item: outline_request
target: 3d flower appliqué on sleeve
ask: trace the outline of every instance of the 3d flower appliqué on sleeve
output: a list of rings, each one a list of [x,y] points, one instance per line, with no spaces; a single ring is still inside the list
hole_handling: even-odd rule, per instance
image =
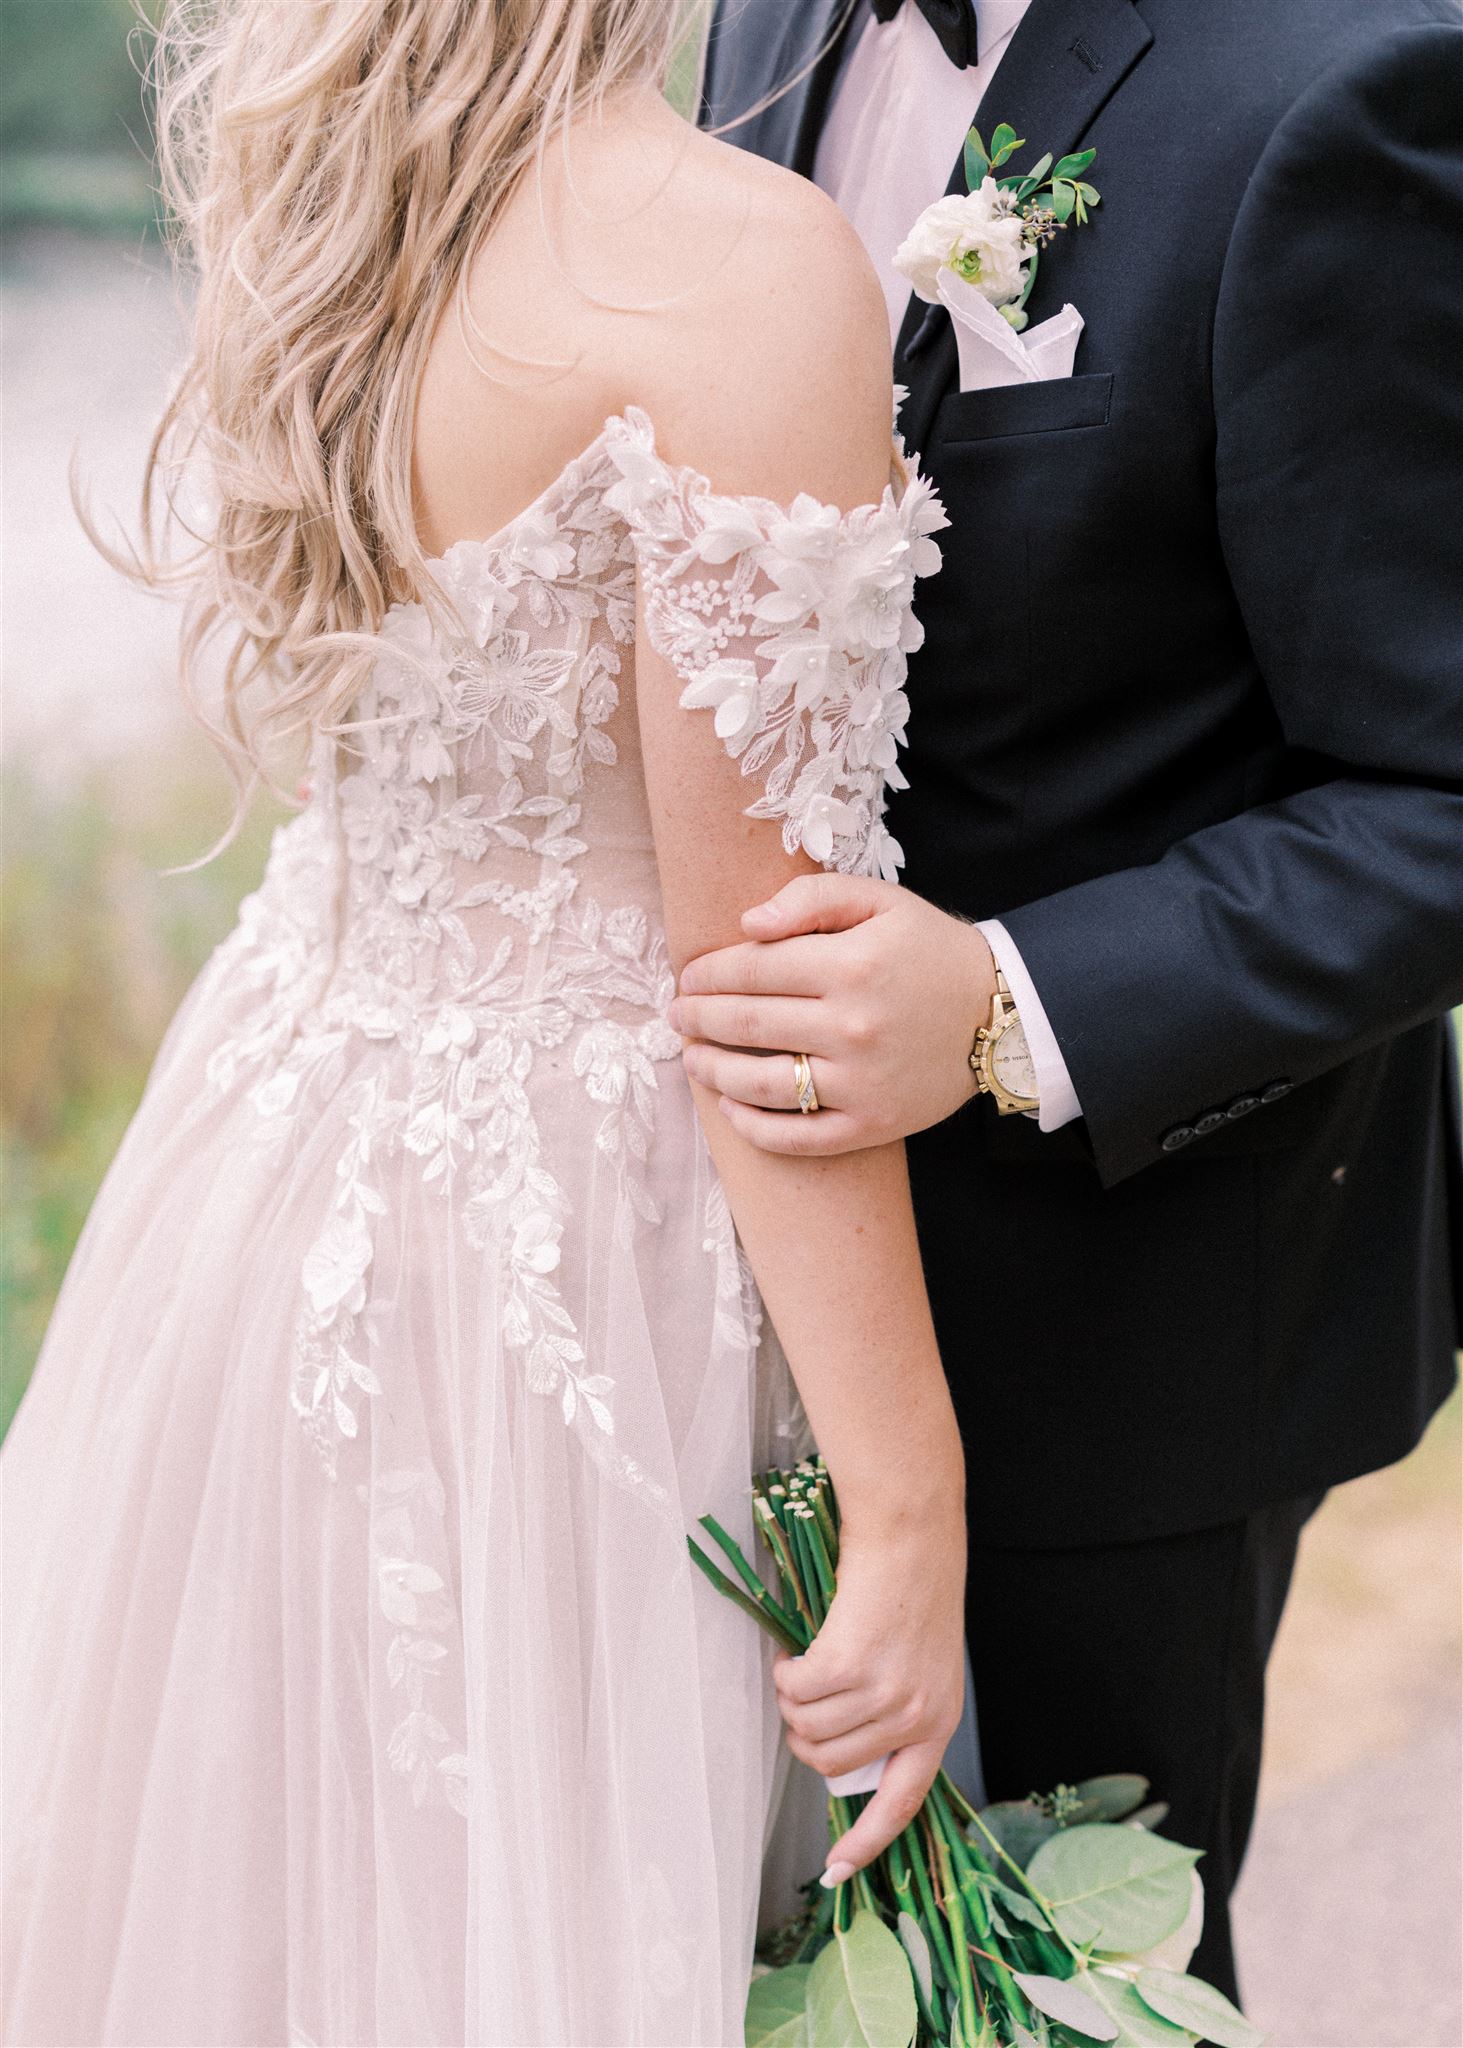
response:
[[[609,451],[620,476],[606,497],[625,519],[636,555],[649,639],[682,677],[681,706],[712,713],[715,733],[744,772],[764,785],[747,814],[780,821],[784,845],[836,870],[896,879],[903,854],[883,823],[888,789],[907,786],[896,759],[908,715],[907,658],[923,638],[913,607],[916,580],[940,567],[940,550],[930,536],[949,523],[928,482],[912,470],[898,494],[891,484],[879,502],[843,512],[803,493],[786,509],[762,498],[718,495],[704,476],[659,457],[649,418],[632,407]]]

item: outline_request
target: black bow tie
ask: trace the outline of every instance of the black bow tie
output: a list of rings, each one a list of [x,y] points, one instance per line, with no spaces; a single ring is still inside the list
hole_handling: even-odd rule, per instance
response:
[[[978,61],[977,24],[972,0],[916,0],[919,9],[935,32],[946,55],[957,68],[973,67]],[[872,0],[873,13],[880,22],[888,22],[898,11],[904,0]]]

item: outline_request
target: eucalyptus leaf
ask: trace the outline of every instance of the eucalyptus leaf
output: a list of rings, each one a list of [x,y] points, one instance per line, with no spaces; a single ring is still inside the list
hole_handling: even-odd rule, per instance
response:
[[[808,2038],[819,2048],[911,2048],[917,2025],[917,2009],[910,1961],[899,1941],[873,1911],[857,1909],[847,1932],[838,1931],[812,1964],[806,1994]]]
[[[1150,2009],[1126,1975],[1110,1975],[1098,1968],[1084,1972],[1082,1983],[1117,2025],[1117,2048],[1192,2048],[1196,2037],[1189,2030],[1175,2026]]]
[[[1077,189],[1088,205],[1097,205],[1100,201],[1100,192],[1094,187],[1088,183],[1078,181]]]
[[[1190,1871],[1199,1853],[1126,1824],[1090,1823],[1063,1830],[1042,1844],[1033,1857],[1028,1871],[1033,1887],[1049,1899],[1060,1929],[1072,1942],[1119,1954],[1141,1953],[1173,1933],[1184,1922],[1191,1899]]]
[[[1148,1804],[1126,1818],[1126,1825],[1143,1828],[1151,1831],[1159,1827],[1168,1816],[1170,1810],[1168,1802],[1156,1801]]]
[[[1057,182],[1052,185],[1050,193],[1044,202],[1060,222],[1065,222],[1070,216],[1076,203],[1076,192],[1073,186],[1064,182]]]
[[[1076,1981],[1013,1971],[1014,1980],[1033,2005],[1053,2019],[1089,2038],[1104,2041],[1116,2040],[1118,2026]]]
[[[998,165],[1016,149],[1024,146],[1022,140],[1018,138],[1014,129],[1008,123],[1002,122],[996,128],[991,139],[990,159],[993,166]]]
[[[1078,1783],[1075,1790],[1083,1805],[1082,1819],[1115,1822],[1126,1818],[1141,1806],[1150,1788],[1148,1778],[1136,1774],[1123,1773],[1098,1776]]]
[[[967,185],[970,190],[976,190],[990,170],[990,158],[978,130],[971,128],[964,146],[964,166]]]
[[[1265,2037],[1221,1992],[1196,1977],[1150,1967],[1141,1971],[1136,1981],[1139,1995],[1154,2013],[1222,2048],[1261,2048]]]
[[[1015,1888],[997,1880],[992,1888],[1004,1907],[1016,1920],[1049,1933],[1050,1925],[1047,1916],[1035,1901]]]
[[[1095,148],[1071,154],[1062,158],[1055,167],[1054,176],[1060,179],[1076,180],[1095,161],[1096,151]]]
[[[897,1921],[897,1933],[906,1953],[925,2004],[932,2008],[934,2001],[933,1962],[928,1941],[917,1920],[906,1911],[900,1910]]]
[[[811,1971],[811,1965],[795,1964],[768,1972],[754,1979],[750,1987],[745,2016],[745,2048],[810,2048],[805,2007],[807,1982]]]
[[[1058,1832],[1057,1823],[1031,1801],[997,1803],[982,1810],[980,1818],[1015,1863],[1025,1869],[1040,1845]]]

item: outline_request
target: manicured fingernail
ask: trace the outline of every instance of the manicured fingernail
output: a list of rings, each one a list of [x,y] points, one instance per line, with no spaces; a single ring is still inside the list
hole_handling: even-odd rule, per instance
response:
[[[682,1020],[682,1011],[678,1000],[672,1000],[667,1012],[667,1021],[673,1030],[680,1031]]]
[[[778,922],[778,911],[770,904],[764,903],[751,908],[744,913],[742,921],[744,925],[755,922],[765,924]]]
[[[829,1864],[820,1876],[819,1882],[822,1887],[831,1889],[842,1883],[847,1882],[855,1873],[855,1866],[843,1861],[838,1861]]]

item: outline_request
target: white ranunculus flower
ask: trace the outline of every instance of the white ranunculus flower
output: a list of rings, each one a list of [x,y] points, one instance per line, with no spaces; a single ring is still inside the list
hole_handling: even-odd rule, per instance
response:
[[[1023,265],[1027,251],[1022,239],[1022,224],[991,177],[986,177],[977,190],[963,195],[948,195],[936,201],[921,214],[894,257],[895,267],[910,280],[917,295],[930,303],[938,303],[936,280],[942,267],[953,267],[995,306],[1018,297],[1025,280]]]

